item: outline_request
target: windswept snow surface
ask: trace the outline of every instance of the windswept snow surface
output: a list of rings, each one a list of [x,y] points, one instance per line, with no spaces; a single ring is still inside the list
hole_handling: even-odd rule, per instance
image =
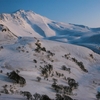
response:
[[[100,28],[90,28],[84,25],[68,24],[63,23],[54,21],[44,17],[37,14],[32,11],[28,11],[20,10],[16,12],[11,14],[0,14],[0,72],[3,71],[0,75],[0,91],[1,93],[0,100],[27,100],[27,98],[20,94],[20,91],[29,91],[32,95],[36,93],[43,95],[45,94],[49,96],[50,98],[55,99],[56,95],[57,92],[54,90],[52,86],[53,82],[53,78],[58,79],[57,84],[61,85],[68,86],[68,81],[64,79],[69,77],[75,79],[75,81],[79,84],[78,88],[73,90],[73,94],[67,95],[74,99],[79,100],[96,100],[96,95],[98,90],[99,92],[100,88],[100,55],[96,53],[100,53]],[[11,72],[14,70],[18,70],[20,71],[19,75],[25,78],[26,82],[25,86],[22,87],[18,84],[14,84],[14,81],[10,79],[7,75],[7,73]],[[41,71],[41,67],[43,67],[49,64],[53,65],[53,69],[52,73],[54,74],[53,76],[49,75],[48,78],[44,79],[45,77],[42,75]],[[84,68],[89,72],[86,72],[80,68],[80,67],[77,63],[83,62]],[[45,47],[46,51],[41,49],[40,52],[37,52],[37,44],[38,42],[41,48]],[[67,71],[61,69],[64,64],[66,67],[71,69],[71,74]],[[64,76],[59,77],[56,75],[56,71],[57,72],[64,75]],[[6,88],[9,94],[5,94],[4,85],[5,85],[7,84]],[[41,81],[39,82],[38,83],[37,77],[41,77]],[[50,54],[50,52],[54,54],[52,57]],[[77,60],[75,63],[74,58]],[[35,59],[38,62],[34,62]],[[82,46],[77,46],[80,45]],[[82,47],[85,46],[87,47]]]
[[[52,78],[54,78],[58,79],[58,82],[56,83],[60,84],[67,85],[67,81],[64,80],[63,77],[60,77],[56,76],[56,74],[52,77],[48,76],[48,81],[41,76],[41,71],[40,66],[42,66],[42,67],[46,64],[52,64],[54,69],[54,73],[56,72],[63,73],[66,78],[69,77],[73,78],[79,83],[79,87],[73,91],[73,95],[69,95],[74,99],[83,100],[95,100],[96,98],[95,96],[99,87],[100,81],[99,76],[100,78],[100,55],[99,55],[88,49],[84,47],[68,44],[46,40],[40,39],[41,46],[46,48],[46,50],[50,50],[52,52],[56,54],[48,59],[48,53],[42,51],[39,53],[33,50],[35,50],[36,46],[35,44],[37,40],[33,38],[23,38],[25,37],[22,38],[17,40],[17,42],[13,44],[10,44],[4,45],[4,48],[0,50],[0,64],[1,68],[0,69],[3,70],[3,73],[0,73],[0,88],[2,91],[4,85],[7,84],[8,86],[13,84],[13,82],[8,78],[6,74],[7,72],[11,72],[13,70],[20,70],[20,75],[24,77],[26,80],[26,84],[24,87],[20,87],[20,86],[16,84],[15,86],[18,90],[19,91],[29,91],[33,94],[37,93],[36,92],[42,95],[42,94],[46,94],[53,99],[55,98],[55,95],[56,93],[51,86],[53,82]],[[70,59],[72,58],[76,58],[78,61],[83,62],[83,63],[85,67],[88,71],[87,73],[81,70],[77,64]],[[26,98],[17,93],[15,96],[7,93],[7,100],[14,100],[15,98],[19,100],[21,100],[21,98]],[[71,68],[71,73],[62,70],[61,67],[62,65],[66,65],[66,67]],[[0,97],[0,100],[1,100],[4,98],[6,100],[5,95],[5,94],[2,93]],[[64,55],[70,53],[70,58],[68,59],[65,58]],[[37,80],[37,76],[41,77],[41,81],[39,83]],[[37,61],[37,63],[34,63],[34,59],[38,60]],[[88,55],[92,54],[93,56],[93,58],[92,58]],[[92,82],[94,81],[97,83],[96,84]],[[43,63],[44,60],[47,63]],[[20,46],[22,48],[17,48]],[[51,61],[52,59],[53,61],[53,62]],[[27,52],[28,50],[28,54]]]

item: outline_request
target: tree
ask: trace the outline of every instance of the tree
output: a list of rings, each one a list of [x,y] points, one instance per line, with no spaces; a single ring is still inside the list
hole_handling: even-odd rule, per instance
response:
[[[3,49],[3,46],[1,46],[0,49]]]
[[[93,57],[94,59],[93,54],[89,54],[89,55],[93,60]]]
[[[60,94],[56,94],[56,100],[64,100],[64,99]]]
[[[42,100],[52,100],[48,97],[50,96],[45,95],[41,95],[43,96],[39,99]]]
[[[33,60],[35,64],[36,62],[37,64],[37,60],[36,59]]]
[[[64,100],[74,100],[72,98],[66,95],[63,95]]]
[[[20,93],[24,96],[26,96],[28,100],[30,100],[31,99],[32,100],[32,95],[30,92],[26,91],[21,91]]]
[[[46,48],[44,47],[42,48],[41,49],[41,50],[46,52]]]
[[[41,77],[37,77],[38,82],[42,81],[41,80]]]
[[[98,91],[96,95],[96,98],[99,100],[100,98],[100,92]]]
[[[54,84],[56,84],[58,80],[54,78],[53,79]]]
[[[66,70],[66,66],[64,64],[62,67],[62,70]]]
[[[0,74],[1,73],[4,71],[0,70]]]
[[[25,85],[26,84],[26,80],[15,72],[16,71],[13,71],[7,74],[9,78],[15,81],[15,82],[20,84],[21,85]]]
[[[16,70],[17,75],[19,73],[21,72],[18,70]]]
[[[41,96],[40,94],[36,93],[33,95],[35,100],[40,100]]]

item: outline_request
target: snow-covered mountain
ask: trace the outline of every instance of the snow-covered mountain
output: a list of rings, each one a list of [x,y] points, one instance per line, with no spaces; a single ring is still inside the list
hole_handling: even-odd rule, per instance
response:
[[[98,53],[100,53],[99,47],[100,39],[99,40],[100,34],[100,28],[90,28],[86,26],[82,25],[70,24],[59,22],[54,21],[40,15],[33,12],[33,11],[29,11],[19,10],[11,14],[4,14],[6,13],[0,14],[0,24],[3,25],[9,29],[12,34],[18,37],[22,37],[26,36],[31,37],[43,38],[56,41],[71,43],[79,45],[82,45],[88,47]]]
[[[99,48],[100,42],[99,38],[100,36],[100,28],[90,28],[84,25],[68,24],[63,23],[54,21],[33,12],[34,11],[28,11],[20,10],[11,14],[0,14],[0,100],[31,100],[31,96],[35,100],[52,100],[50,99],[59,100],[96,100],[97,96],[97,91],[100,91],[100,55],[96,53],[100,53],[100,46]],[[12,72],[14,70],[17,74]],[[95,52],[91,50],[97,51]],[[49,96],[50,98],[46,97]]]
[[[70,38],[70,36],[74,38],[75,40],[75,37],[79,37],[78,38],[82,36],[89,36],[95,34],[100,33],[100,28],[90,28],[86,26],[82,25],[71,24],[67,24],[59,22],[54,21],[40,15],[33,12],[34,11],[29,11],[19,10],[14,13],[10,14],[0,14],[0,23],[1,23],[10,29],[12,33],[13,32],[16,36],[23,36],[40,37],[38,38],[43,37],[61,36],[59,35],[63,36],[67,36],[65,37],[69,36]],[[89,34],[90,33],[92,34]]]
[[[54,36],[55,34],[55,32],[47,25],[50,21],[50,20],[35,13],[31,11],[28,11],[20,10],[15,13],[9,14],[1,14],[0,17],[1,21],[0,22],[5,25],[8,26],[8,27],[12,32],[18,36],[28,36],[35,37],[33,36],[38,37],[43,37]]]

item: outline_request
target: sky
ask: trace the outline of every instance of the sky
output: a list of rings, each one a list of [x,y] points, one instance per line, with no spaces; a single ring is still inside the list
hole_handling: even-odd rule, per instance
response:
[[[100,0],[0,0],[0,13],[12,13],[20,9],[25,10],[30,10],[34,11],[34,12],[46,17],[53,20],[66,23],[70,23],[84,25],[91,27],[100,27]]]

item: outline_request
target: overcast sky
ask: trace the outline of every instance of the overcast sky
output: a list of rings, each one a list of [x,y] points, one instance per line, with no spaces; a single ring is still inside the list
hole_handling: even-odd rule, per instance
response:
[[[100,27],[100,0],[0,0],[0,13],[10,13],[14,12],[19,9],[27,10],[31,10],[41,15],[49,18],[53,20],[67,23],[80,24],[85,25],[91,27]]]

